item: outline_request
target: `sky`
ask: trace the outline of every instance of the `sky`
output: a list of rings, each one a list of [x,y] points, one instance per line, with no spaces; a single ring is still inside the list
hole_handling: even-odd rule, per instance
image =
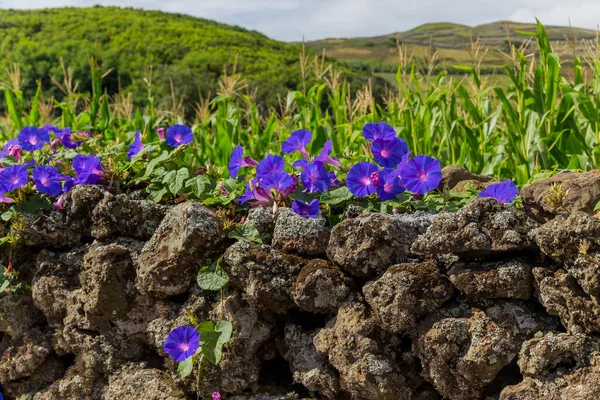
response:
[[[600,0],[312,0],[93,0],[0,0],[0,8],[37,8],[71,6],[115,5],[189,14],[258,31],[272,38],[285,41],[315,40],[323,38],[373,36],[408,30],[427,22],[454,22],[473,26],[500,20],[510,20],[522,22],[534,22],[535,16],[546,25],[568,25],[570,21],[573,26],[594,29],[600,24]]]

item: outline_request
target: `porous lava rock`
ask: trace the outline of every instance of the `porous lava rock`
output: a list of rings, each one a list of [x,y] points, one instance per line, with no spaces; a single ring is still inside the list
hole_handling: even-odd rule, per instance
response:
[[[456,166],[446,166],[441,170],[442,174],[442,179],[438,187],[445,190],[453,190],[458,191],[465,190],[467,184],[471,184],[479,189],[483,189],[487,185],[497,182],[492,177],[475,174],[462,167]]]
[[[255,227],[259,233],[263,243],[270,245],[272,241],[275,227],[275,215],[271,209],[263,206],[259,206],[249,210],[247,219],[246,223]]]
[[[121,370],[114,374],[109,378],[108,387],[104,392],[101,400],[126,399],[163,400],[184,400],[187,398],[183,392],[175,384],[169,375],[162,371],[155,369],[143,368],[143,366],[133,364],[126,366]]]
[[[320,256],[325,255],[330,236],[330,230],[326,219],[320,214],[314,218],[305,218],[297,214],[291,208],[280,208],[278,212],[275,224],[272,242],[273,247],[289,253],[293,253],[305,256]]]

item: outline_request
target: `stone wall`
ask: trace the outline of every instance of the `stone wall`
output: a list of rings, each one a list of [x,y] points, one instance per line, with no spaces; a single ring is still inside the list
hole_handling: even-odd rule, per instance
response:
[[[154,205],[133,194],[115,195],[95,186],[78,186],[69,193],[63,211],[28,217],[20,226],[22,241],[12,252],[12,264],[31,288],[0,295],[0,388],[7,399],[209,399],[212,392],[220,391],[223,399],[275,399],[298,398],[337,399],[600,399],[600,221],[591,214],[600,194],[595,171],[585,174],[562,174],[523,190],[523,210],[488,199],[475,200],[456,213],[399,215],[347,212],[347,218],[330,230],[325,218],[303,219],[284,207],[275,217],[265,208],[252,209],[247,221],[259,229],[264,245],[228,240],[219,216],[196,202],[169,206]],[[202,364],[200,377],[178,378],[176,364],[161,350],[168,332],[179,325],[189,325],[190,313],[202,320],[228,319],[233,325],[233,337],[225,346],[220,365]],[[201,291],[194,282],[197,269],[221,256],[231,282],[221,293]],[[566,196],[561,208],[547,201],[552,182],[563,182]],[[4,248],[2,257],[5,264],[9,253]]]

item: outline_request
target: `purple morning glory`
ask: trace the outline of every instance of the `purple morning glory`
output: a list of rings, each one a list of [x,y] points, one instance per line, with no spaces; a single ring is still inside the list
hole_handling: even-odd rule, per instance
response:
[[[38,191],[42,193],[47,194],[54,197],[61,193],[63,189],[61,184],[59,180],[59,174],[57,168],[50,166],[37,166],[33,171],[33,181],[35,184]]]
[[[295,182],[287,172],[272,172],[264,175],[260,181],[259,186],[264,189],[273,189],[276,191],[280,192],[284,191],[290,187]]]
[[[16,164],[5,169],[0,172],[0,185],[4,191],[4,192],[8,193],[14,190],[22,187],[26,185],[29,179],[28,170],[25,166],[20,165]]]
[[[402,182],[407,190],[417,194],[424,194],[437,188],[442,178],[440,162],[430,156],[419,155],[414,158],[407,161],[401,172],[401,176]]]
[[[166,134],[166,143],[171,147],[177,147],[181,145],[189,143],[193,141],[193,133],[191,128],[185,125],[179,124],[175,124],[168,128]]]
[[[174,329],[170,332],[164,344],[164,351],[172,357],[175,361],[180,362],[194,355],[200,346],[200,335],[195,328],[187,326],[183,326]]]
[[[16,139],[10,139],[5,145],[2,151],[0,151],[0,158],[3,158],[9,156],[9,155],[14,157],[19,160],[22,150],[20,144],[19,146],[19,141]]]
[[[396,133],[394,129],[389,124],[383,123],[367,123],[363,128],[362,134],[365,139],[371,141],[378,139],[388,139],[396,137]]]
[[[92,155],[88,156],[81,155],[77,155],[73,160],[72,166],[77,175],[73,183],[76,184],[96,184],[102,177],[104,172],[101,163],[100,158]]]
[[[322,193],[330,186],[331,182],[329,175],[325,167],[321,163],[317,162],[314,162],[307,165],[304,169],[301,174],[301,180],[302,184],[307,191],[310,192]]]
[[[59,142],[61,142],[64,147],[70,149],[75,149],[82,144],[81,140],[76,142],[73,138],[72,134],[69,127],[68,127],[63,130],[59,128],[55,127],[51,125],[46,125],[41,128],[42,129],[49,133],[54,133],[57,137]],[[53,145],[54,145],[56,141],[52,141]]]
[[[129,150],[127,154],[128,159],[130,160],[143,149],[143,144],[141,140],[141,132],[138,130],[135,134],[134,140],[132,144],[129,146]]]
[[[42,148],[44,143],[50,142],[49,134],[47,130],[38,128],[33,126],[25,126],[20,132],[17,138],[19,142],[19,144],[24,150],[29,151],[38,150]]]
[[[395,199],[397,195],[403,193],[405,190],[400,178],[395,170],[391,169],[385,169],[378,172],[378,181],[376,185],[376,189],[377,193],[382,201],[385,201]]]
[[[284,168],[284,161],[282,157],[272,155],[268,155],[265,159],[261,160],[258,164],[256,170],[257,177],[261,177],[264,175],[274,172],[282,172]]]
[[[238,146],[231,152],[230,160],[228,166],[229,173],[232,178],[236,178],[240,168],[244,167],[253,166],[257,166],[258,162],[250,157],[249,156],[243,157],[244,151],[243,146]]]
[[[359,197],[367,197],[375,192],[374,182],[372,180],[372,175],[378,171],[377,165],[366,162],[361,162],[354,165],[349,171],[347,175],[346,182],[348,188],[353,195]]]
[[[376,162],[383,167],[390,168],[394,168],[401,162],[403,157],[408,151],[408,146],[403,139],[394,137],[387,139],[382,139],[380,138],[373,141],[371,149]]]
[[[282,150],[284,154],[290,154],[298,151],[306,158],[308,158],[308,154],[305,148],[310,142],[312,139],[312,133],[307,130],[297,130],[292,132],[289,138],[284,142],[282,146]]]
[[[478,196],[479,198],[490,197],[495,199],[501,203],[507,203],[513,201],[519,193],[517,186],[510,180],[507,180],[502,182],[488,186],[487,188],[480,192]]]
[[[163,140],[165,137],[165,129],[161,127],[156,129],[156,132],[160,140]]]
[[[341,165],[339,161],[336,157],[331,157],[330,154],[331,154],[333,145],[331,140],[328,140],[324,145],[324,147],[320,153],[316,158],[315,156],[315,161],[317,161],[323,163],[327,163],[334,166],[339,168]]]
[[[319,200],[314,198],[309,204],[301,200],[294,200],[292,204],[292,210],[297,214],[303,217],[308,218],[315,218],[318,216],[320,207]]]

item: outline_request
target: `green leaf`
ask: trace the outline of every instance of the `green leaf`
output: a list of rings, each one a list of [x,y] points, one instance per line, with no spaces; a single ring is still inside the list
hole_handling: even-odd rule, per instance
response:
[[[137,180],[140,181],[149,179],[152,174],[153,171],[159,163],[164,161],[168,159],[170,154],[168,151],[164,150],[159,156],[151,160],[148,164],[145,171],[144,175],[140,178]]]
[[[189,172],[187,168],[182,168],[176,171],[171,171],[167,173],[164,177],[162,181],[173,195],[176,196],[183,187],[185,181],[189,176]]]
[[[36,194],[25,201],[21,206],[22,211],[26,213],[35,213],[42,210],[52,210],[52,205],[47,198],[40,194]]]
[[[181,378],[183,379],[190,375],[193,369],[193,356],[191,356],[179,363],[178,368],[178,372]]]
[[[228,236],[229,238],[233,238],[244,241],[257,243],[261,244],[263,243],[259,232],[254,225],[248,224],[240,224],[235,227],[235,230],[231,231]]]
[[[11,207],[0,215],[0,218],[4,221],[6,222],[11,220],[13,216],[13,215],[16,211],[14,206]]]
[[[152,182],[146,189],[150,196],[151,200],[155,202],[155,203],[159,203],[162,199],[162,197],[168,193],[168,189],[158,182]]]
[[[326,191],[321,194],[320,203],[333,205],[338,204],[351,199],[353,196],[347,187],[343,186],[332,191]]]
[[[232,332],[232,324],[227,321],[219,321],[215,327],[210,321],[205,321],[198,326],[197,329],[200,334],[200,341],[203,354],[210,362],[216,365],[222,360],[222,346],[230,340]]]
[[[229,281],[229,277],[225,271],[220,267],[221,259],[220,257],[218,260],[209,266],[205,266],[200,269],[197,276],[197,283],[200,288],[204,290],[215,291],[219,290],[225,286]]]
[[[199,175],[188,179],[185,185],[186,188],[190,188],[192,194],[193,194],[198,198],[200,198],[211,189],[212,184],[209,178],[203,175]]]

